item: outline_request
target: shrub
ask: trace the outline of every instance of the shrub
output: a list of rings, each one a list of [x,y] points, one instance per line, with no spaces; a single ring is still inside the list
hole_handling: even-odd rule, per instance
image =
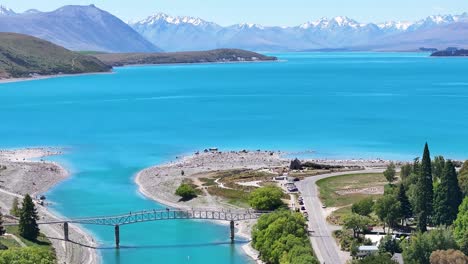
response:
[[[182,200],[189,200],[196,197],[196,192],[194,188],[188,184],[184,183],[182,183],[177,189],[175,193],[176,195],[180,196]]]
[[[268,186],[266,187],[258,188],[251,193],[249,197],[249,203],[254,209],[259,210],[275,210],[283,205],[282,199],[283,193],[281,189],[277,187],[273,186]]]

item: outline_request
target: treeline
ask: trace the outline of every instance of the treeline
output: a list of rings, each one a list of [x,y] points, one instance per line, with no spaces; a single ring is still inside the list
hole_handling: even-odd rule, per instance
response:
[[[270,214],[262,215],[258,220],[257,224],[253,227],[252,236],[253,241],[252,246],[260,252],[260,257],[264,262],[272,264],[319,264],[318,260],[313,255],[313,251],[307,233],[307,227],[304,217],[299,213],[286,210],[279,210]]]
[[[345,220],[344,228],[353,229],[355,234],[364,232],[371,221],[369,215],[373,212],[384,225],[384,232],[386,225],[390,228],[399,228],[407,231],[411,230],[415,231],[408,239],[396,247],[399,251],[403,251],[404,263],[430,263],[431,254],[438,250],[458,249],[462,251],[457,253],[438,252],[434,258],[439,258],[468,255],[468,161],[464,163],[460,171],[456,172],[456,163],[441,156],[438,156],[431,160],[429,148],[426,143],[422,159],[416,158],[412,164],[402,165],[400,174],[401,182],[396,185],[392,184],[395,179],[395,169],[392,163],[383,174],[390,183],[385,189],[384,196],[375,202],[371,199],[366,199],[354,204],[352,208],[353,214]],[[408,219],[416,222],[415,226],[409,226]],[[428,232],[428,226],[434,227]],[[389,252],[387,249],[382,252]]]

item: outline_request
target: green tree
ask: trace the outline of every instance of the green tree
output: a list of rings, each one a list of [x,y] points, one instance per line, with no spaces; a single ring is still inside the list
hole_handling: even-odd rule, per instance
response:
[[[405,188],[403,184],[398,184],[397,198],[400,204],[400,215],[405,221],[412,216],[412,210],[410,202],[408,197],[407,197]]]
[[[176,190],[175,194],[181,197],[183,201],[184,200],[189,200],[196,197],[197,195],[195,190],[191,185],[184,183],[182,183]]]
[[[433,178],[436,179],[440,179],[442,176],[444,172],[445,164],[445,160],[443,156],[435,156],[433,162],[432,161],[432,166]]]
[[[0,213],[0,236],[3,236],[6,232],[3,225],[3,216],[1,212]]]
[[[437,250],[431,253],[430,258],[430,263],[433,264],[464,264],[468,263],[468,256],[467,256],[460,251],[458,250],[451,249],[447,250]]]
[[[427,229],[427,224],[432,211],[433,192],[432,169],[430,154],[428,145],[426,142],[421,165],[419,171],[420,171],[418,179],[416,185],[417,192],[415,192],[415,205],[414,212],[418,219],[418,228],[421,232],[425,232]]]
[[[468,160],[464,162],[462,167],[459,173],[458,177],[459,185],[462,191],[465,196],[468,196]]]
[[[381,239],[379,246],[379,253],[383,254],[384,253],[389,253],[392,255],[394,255],[396,253],[401,253],[401,248],[399,242],[390,235],[387,235]]]
[[[39,247],[25,247],[21,248],[14,248],[2,251],[0,251],[0,264],[55,264],[56,262],[53,252],[47,249]]]
[[[343,221],[344,222],[343,227],[343,229],[352,229],[353,231],[353,237],[356,238],[359,236],[359,233],[363,233],[367,228],[371,221],[369,217],[356,214],[352,214],[347,216],[346,216]]]
[[[385,177],[390,184],[396,180],[396,172],[395,165],[392,161],[387,167],[385,171],[383,173]]]
[[[400,176],[402,180],[405,180],[412,172],[412,168],[411,164],[407,164],[409,163],[402,165],[401,167]]]
[[[19,201],[18,197],[15,197],[12,203],[12,208],[11,206],[10,214],[16,217],[19,217],[20,216]]]
[[[454,233],[455,238],[460,248],[464,253],[468,255],[468,196],[464,198],[463,202],[460,206],[459,208],[459,212],[457,218],[453,223]]]
[[[362,200],[357,202],[352,205],[352,212],[363,216],[368,216],[373,210],[374,202],[372,197],[368,197],[363,199]]]
[[[440,182],[437,186],[435,190],[434,199],[434,207],[433,222],[437,225],[451,225],[454,220],[456,219],[459,207],[462,201],[462,194],[458,185],[457,174],[454,165],[452,161],[448,160],[442,173],[440,176]]]
[[[438,250],[456,249],[457,245],[455,241],[452,233],[450,229],[435,229],[425,233],[418,232],[420,233],[413,234],[408,244],[403,247],[403,258],[405,264],[429,264],[430,255],[433,251]]]
[[[249,203],[254,209],[259,210],[275,210],[283,205],[282,199],[283,193],[281,189],[277,187],[273,186],[269,186],[256,189],[250,194],[249,199]]]
[[[19,228],[19,232],[21,236],[29,240],[36,240],[39,234],[39,229],[37,224],[38,216],[37,211],[31,197],[27,194],[23,200],[22,207],[20,213]]]
[[[389,227],[394,227],[397,222],[401,217],[401,206],[399,201],[392,195],[385,195],[377,200],[374,206],[374,210],[376,214],[379,218],[384,224],[384,233],[385,231],[385,226],[387,223]]]

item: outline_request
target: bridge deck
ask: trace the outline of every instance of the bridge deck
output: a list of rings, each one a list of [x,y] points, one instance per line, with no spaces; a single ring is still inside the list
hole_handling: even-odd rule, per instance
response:
[[[70,223],[114,226],[132,224],[142,222],[165,220],[188,219],[198,219],[224,221],[238,221],[256,219],[267,212],[251,210],[237,210],[215,209],[167,209],[163,210],[148,210],[136,212],[130,212],[127,214],[112,216],[91,217],[70,219],[65,219],[56,221],[38,222],[38,224],[43,225],[47,224]],[[17,223],[13,223],[5,225],[17,225]]]

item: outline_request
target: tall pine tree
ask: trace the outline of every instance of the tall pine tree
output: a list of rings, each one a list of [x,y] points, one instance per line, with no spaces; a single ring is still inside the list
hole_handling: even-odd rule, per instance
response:
[[[32,241],[36,240],[39,235],[39,230],[37,222],[39,218],[34,204],[31,197],[27,194],[23,200],[22,207],[20,211],[19,230],[21,236],[27,239]]]
[[[462,199],[462,194],[460,189],[458,185],[457,176],[454,164],[449,159],[446,164],[442,174],[440,178],[440,183],[437,187],[434,196],[434,215],[433,220],[435,224],[440,225],[451,225],[456,218],[458,213],[458,208],[461,203]]]
[[[407,197],[405,188],[403,184],[401,182],[398,187],[398,189],[397,198],[400,203],[400,205],[401,215],[404,221],[412,216],[412,210],[410,202],[408,197]]]
[[[416,185],[418,191],[416,192],[415,209],[415,213],[418,219],[418,229],[422,232],[427,231],[427,224],[432,211],[433,191],[432,171],[430,154],[428,145],[426,142],[419,172],[419,176]]]

